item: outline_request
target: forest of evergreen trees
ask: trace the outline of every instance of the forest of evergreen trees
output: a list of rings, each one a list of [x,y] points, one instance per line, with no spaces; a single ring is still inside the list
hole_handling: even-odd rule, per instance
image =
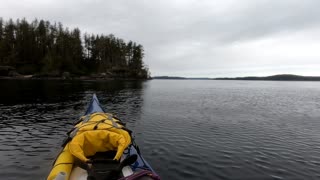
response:
[[[9,66],[14,67],[19,74],[35,74],[45,76],[59,76],[66,71],[74,76],[79,76],[97,74],[104,74],[107,76],[119,78],[133,78],[144,79],[148,77],[148,70],[143,63],[143,46],[132,41],[126,42],[122,39],[111,35],[103,35],[85,34],[82,36],[78,28],[72,29],[64,28],[61,23],[52,23],[42,20],[35,20],[30,23],[24,19],[13,21],[12,19],[5,21],[0,17],[0,66]]]

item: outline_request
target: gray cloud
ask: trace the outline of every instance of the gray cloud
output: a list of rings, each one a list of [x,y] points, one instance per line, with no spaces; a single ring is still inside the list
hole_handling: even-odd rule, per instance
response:
[[[127,40],[136,41],[144,45],[146,53],[146,62],[149,66],[153,75],[163,75],[206,76],[214,77],[223,75],[232,76],[268,74],[277,72],[282,73],[298,73],[303,74],[320,73],[310,69],[310,65],[320,68],[320,64],[317,60],[320,56],[314,47],[320,45],[320,41],[311,38],[320,31],[320,13],[319,9],[320,1],[314,0],[262,0],[258,1],[244,0],[227,0],[223,1],[213,0],[170,0],[164,1],[142,0],[121,0],[115,1],[93,0],[72,0],[66,1],[62,0],[38,1],[33,0],[17,1],[8,1],[2,0],[0,8],[1,15],[5,18],[20,18],[25,17],[29,20],[36,18],[41,18],[53,21],[61,21],[65,26],[74,27],[79,27],[83,32],[108,34],[112,33]]]

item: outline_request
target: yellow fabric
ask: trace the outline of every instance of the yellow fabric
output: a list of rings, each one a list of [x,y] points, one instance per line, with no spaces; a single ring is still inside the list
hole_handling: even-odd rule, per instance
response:
[[[94,131],[90,131],[84,132],[74,137],[72,141],[69,144],[69,149],[70,153],[77,157],[79,159],[85,162],[88,160],[87,156],[92,156],[97,152],[103,152],[113,150],[117,150],[117,154],[114,158],[115,160],[119,160],[124,150],[127,146],[125,138],[123,136],[113,132],[102,130],[96,130]]]
[[[112,150],[117,151],[117,152],[114,158],[115,160],[119,160],[124,151],[128,146],[131,142],[131,138],[128,132],[122,129],[118,129],[123,126],[117,123],[118,128],[114,127],[114,123],[119,121],[115,119],[109,114],[101,113],[95,113],[90,116],[90,121],[83,123],[81,122],[75,126],[79,129],[76,136],[72,140],[68,145],[70,153],[79,159],[85,162],[88,160],[87,156],[91,156],[98,152],[102,152]]]
[[[115,160],[119,160],[122,155],[124,150],[128,147],[131,142],[131,138],[128,132],[122,129],[123,126],[117,123],[119,121],[113,118],[111,114],[103,113],[95,113],[90,115],[88,122],[79,122],[75,127],[79,129],[76,134],[71,141],[67,144],[63,150],[59,155],[47,179],[52,180],[61,172],[66,172],[68,180],[72,170],[75,157],[85,162],[88,160],[87,156],[91,156],[98,152],[102,152],[112,150],[117,151],[117,152],[114,158]],[[115,123],[117,127],[114,127]]]

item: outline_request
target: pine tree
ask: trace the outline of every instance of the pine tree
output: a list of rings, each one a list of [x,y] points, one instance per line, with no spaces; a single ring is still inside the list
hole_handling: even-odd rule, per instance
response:
[[[51,75],[58,75],[67,72],[77,75],[96,73],[103,73],[112,74],[116,77],[147,78],[148,74],[148,70],[144,67],[143,62],[144,51],[142,45],[138,45],[130,40],[127,44],[123,39],[115,37],[113,34],[105,35],[84,34],[83,39],[81,37],[81,33],[78,28],[72,29],[64,28],[61,23],[50,24],[50,22],[36,19],[29,24],[25,19],[19,20],[15,22],[11,19],[5,23],[0,17],[0,65],[6,65],[15,67],[21,74],[33,74],[37,73]]]

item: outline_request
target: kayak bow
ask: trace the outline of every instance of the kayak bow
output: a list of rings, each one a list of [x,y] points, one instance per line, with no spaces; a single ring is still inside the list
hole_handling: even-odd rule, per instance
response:
[[[138,147],[131,136],[131,131],[126,128],[124,123],[113,115],[104,110],[95,94],[93,96],[85,113],[75,125],[67,134],[67,137],[62,146],[62,150],[59,154],[54,162],[52,169],[47,179],[50,180],[83,180],[87,179],[102,180],[114,179],[127,180],[137,180],[141,179],[148,180],[160,180],[159,176],[154,171],[144,158],[142,156]]]

